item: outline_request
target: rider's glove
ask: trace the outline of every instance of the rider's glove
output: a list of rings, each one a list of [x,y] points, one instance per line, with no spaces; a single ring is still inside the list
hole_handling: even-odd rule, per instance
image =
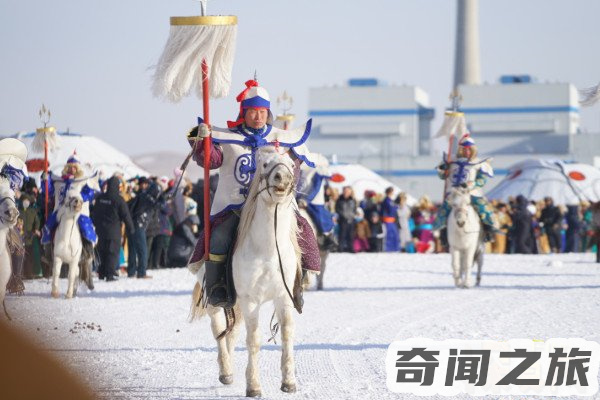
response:
[[[203,123],[200,123],[198,126],[198,136],[202,138],[204,138],[209,137],[211,133],[210,128],[207,124]]]

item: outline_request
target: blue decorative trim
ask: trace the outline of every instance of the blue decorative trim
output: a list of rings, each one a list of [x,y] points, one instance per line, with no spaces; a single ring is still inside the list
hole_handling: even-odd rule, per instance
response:
[[[306,199],[308,203],[312,202],[316,196],[319,192],[321,188],[322,183],[325,178],[325,176],[317,173],[315,173],[312,182],[312,187],[310,192],[306,195],[305,199]]]
[[[486,108],[461,108],[460,112],[461,111],[467,114],[489,114],[512,113],[541,113],[564,112],[568,112],[579,113],[579,107],[567,106],[540,106],[538,107],[508,107]]]
[[[294,143],[284,143],[280,142],[280,145],[284,147],[294,147],[299,146],[305,143],[309,136],[311,132],[312,122],[312,118],[307,121],[305,130],[303,134],[303,135],[298,142]]]
[[[243,100],[241,103],[241,107],[244,108],[265,108],[269,109],[270,107],[270,101],[267,100],[259,96],[256,96],[251,98]]]
[[[292,147],[291,149],[295,156],[304,162],[309,166],[312,168],[316,168],[315,163],[312,162],[306,158],[306,156],[300,154]]]
[[[314,117],[335,117],[358,116],[379,116],[402,115],[419,115],[419,109],[374,109],[370,110],[364,109],[351,109],[349,110],[309,110],[309,116]]]

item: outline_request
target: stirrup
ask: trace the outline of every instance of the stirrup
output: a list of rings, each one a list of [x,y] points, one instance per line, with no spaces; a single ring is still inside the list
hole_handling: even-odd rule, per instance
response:
[[[230,304],[230,301],[227,290],[227,285],[224,283],[217,283],[207,291],[207,303],[212,306],[215,307],[231,308],[234,304]]]

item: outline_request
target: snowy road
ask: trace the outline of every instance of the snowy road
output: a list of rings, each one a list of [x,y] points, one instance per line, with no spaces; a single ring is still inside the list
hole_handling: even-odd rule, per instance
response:
[[[544,339],[559,337],[579,337],[600,342],[600,264],[595,264],[593,254],[548,256],[486,255],[482,287],[469,290],[454,289],[447,255],[365,254],[333,254],[329,260],[324,292],[306,292],[304,313],[296,318],[295,356],[299,391],[292,395],[280,393],[279,346],[266,343],[272,306],[266,304],[261,313],[264,344],[260,356],[263,395],[267,398],[296,399],[392,399],[417,397],[392,393],[386,388],[385,359],[387,347],[393,341],[416,337],[436,339],[482,339],[503,340],[515,338]],[[26,283],[26,295],[20,298],[8,297],[7,306],[15,320],[13,324],[30,334],[40,345],[82,374],[89,385],[106,399],[167,399],[236,398],[245,395],[244,373],[246,357],[243,329],[237,346],[235,384],[225,387],[219,383],[215,343],[210,334],[208,319],[191,325],[186,321],[194,279],[186,269],[153,271],[153,280],[122,279],[115,283],[98,282],[93,293],[82,293],[74,300],[50,299],[50,284],[44,280]],[[84,322],[100,325],[101,329],[78,329],[71,333],[76,324]],[[64,279],[61,283],[64,292],[67,283]]]

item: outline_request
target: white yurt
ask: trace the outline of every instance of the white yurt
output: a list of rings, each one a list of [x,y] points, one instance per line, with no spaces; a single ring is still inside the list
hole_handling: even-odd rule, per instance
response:
[[[486,194],[489,200],[496,200],[507,201],[509,197],[515,197],[520,194],[531,200],[539,201],[546,197],[552,197],[555,204],[570,205],[580,204],[582,201],[595,202],[600,200],[600,170],[590,165],[579,163],[572,163],[559,160],[543,159],[530,159],[518,163],[510,167],[508,175],[496,186]]]
[[[115,173],[122,173],[126,180],[138,176],[149,176],[148,172],[138,166],[126,155],[97,137],[68,132],[56,132],[56,139],[57,147],[48,154],[49,168],[56,176],[60,174],[68,158],[75,152],[80,160],[87,175],[98,171],[104,177],[109,177]],[[18,134],[13,137],[22,141],[28,148],[27,164],[30,171],[30,175],[36,178],[40,177],[43,167],[44,153],[33,151],[32,143],[36,133],[30,133]]]

